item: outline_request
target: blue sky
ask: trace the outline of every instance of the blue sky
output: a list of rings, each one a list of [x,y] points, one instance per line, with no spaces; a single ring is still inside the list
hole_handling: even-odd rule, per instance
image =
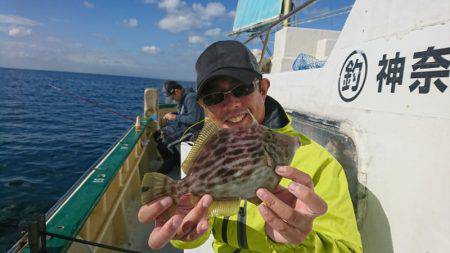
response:
[[[39,0],[1,0],[0,5],[0,66],[4,67],[124,75],[182,80],[195,80],[194,64],[197,58],[207,45],[217,40],[230,39],[227,35],[232,29],[237,0],[208,1],[204,0],[81,0],[61,1]],[[298,20],[307,20],[327,12],[352,5],[354,0],[320,0],[297,17]],[[343,14],[327,19],[301,24],[301,27],[341,30],[347,16]],[[254,49],[261,48],[261,43],[256,41],[249,44],[249,48]],[[246,36],[241,36],[237,39],[245,40]],[[297,5],[303,1],[296,0]]]

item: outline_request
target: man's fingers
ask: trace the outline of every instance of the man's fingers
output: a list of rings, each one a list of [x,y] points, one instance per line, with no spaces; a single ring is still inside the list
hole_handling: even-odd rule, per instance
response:
[[[170,219],[162,226],[156,226],[150,235],[148,242],[149,247],[153,249],[159,249],[165,246],[174,236],[176,232],[180,226],[182,221],[182,216],[180,215],[175,215]]]
[[[285,238],[288,243],[298,244],[303,242],[306,238],[306,234],[290,225],[285,221],[279,217],[269,208],[262,203],[258,208],[263,218],[266,222],[274,231],[278,232],[281,236]]]
[[[196,229],[194,229],[189,233],[182,238],[182,240],[188,241],[192,241],[197,239],[201,236],[208,230],[209,226],[208,221],[205,219],[207,218],[202,218],[202,219],[197,225]]]
[[[288,166],[278,166],[276,169],[277,174],[278,174],[283,177],[290,179],[295,182],[297,182],[308,187],[309,188],[313,189],[313,183],[310,176],[308,174],[301,171],[295,168]]]
[[[147,223],[154,220],[172,205],[173,201],[171,197],[165,197],[163,198],[155,201],[149,204],[143,205],[140,209],[138,213],[138,218],[139,222],[143,223]]]
[[[288,190],[300,200],[305,206],[307,210],[301,210],[302,212],[311,216],[316,217],[325,214],[327,210],[327,206],[326,202],[311,189],[301,184],[293,182],[289,185]]]
[[[184,219],[179,232],[178,231],[178,236],[183,237],[190,233],[194,230],[195,231],[200,221],[207,215],[208,209],[210,206],[213,200],[211,196],[209,195],[204,195],[193,209],[188,213]]]
[[[266,208],[268,208],[275,213],[283,220],[294,227],[298,228],[302,228],[302,230],[307,228],[311,222],[312,218],[302,214],[276,197],[274,194],[265,189],[262,188],[257,190],[257,195],[264,203]]]
[[[205,218],[203,218],[198,224],[196,230],[197,234],[201,235],[205,233],[209,228],[209,224],[207,219]]]

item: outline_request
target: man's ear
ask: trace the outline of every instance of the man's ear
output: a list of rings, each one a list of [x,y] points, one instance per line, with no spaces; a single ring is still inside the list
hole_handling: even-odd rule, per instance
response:
[[[264,99],[267,95],[270,85],[270,81],[268,79],[264,78],[260,81],[260,93],[263,95]]]

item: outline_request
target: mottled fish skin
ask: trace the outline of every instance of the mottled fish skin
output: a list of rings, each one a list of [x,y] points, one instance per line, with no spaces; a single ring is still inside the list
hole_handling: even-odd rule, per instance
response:
[[[173,186],[172,191],[175,196],[181,196],[188,193],[198,196],[206,194],[211,194],[215,200],[238,199],[250,199],[256,197],[256,190],[260,188],[274,189],[280,181],[280,177],[274,171],[275,167],[279,165],[288,165],[290,164],[295,152],[300,145],[298,137],[290,136],[274,132],[263,126],[258,124],[253,124],[252,126],[227,129],[222,129],[217,132],[216,137],[211,139],[207,142],[189,170],[186,177]]]

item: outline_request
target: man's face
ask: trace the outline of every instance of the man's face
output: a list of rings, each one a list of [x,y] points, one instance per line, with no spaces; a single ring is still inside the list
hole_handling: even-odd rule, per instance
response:
[[[220,128],[229,128],[243,126],[247,126],[252,124],[253,120],[251,115],[247,112],[250,111],[259,123],[263,123],[265,110],[264,103],[270,83],[267,79],[262,79],[260,83],[260,88],[257,87],[254,92],[246,96],[236,97],[232,94],[226,94],[224,100],[220,103],[215,105],[207,106],[200,99],[200,104],[207,114],[209,118],[213,120]],[[222,78],[215,81],[214,88],[208,90],[206,94],[214,92],[222,92],[229,91],[237,86],[242,85],[239,82],[228,78]]]
[[[182,89],[174,89],[174,90],[171,96],[170,97],[177,102],[180,102],[182,98],[183,93]]]

